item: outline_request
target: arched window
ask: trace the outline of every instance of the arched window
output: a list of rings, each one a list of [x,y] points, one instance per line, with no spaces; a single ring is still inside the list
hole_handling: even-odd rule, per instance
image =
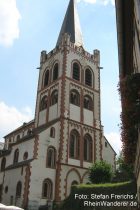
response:
[[[57,103],[58,101],[58,90],[54,90],[51,95],[51,105],[53,105]]]
[[[79,157],[79,133],[75,130],[73,130],[70,135],[70,139],[69,150],[69,155],[71,158],[78,159]]]
[[[80,79],[80,68],[78,64],[79,63],[74,62],[76,63],[73,63],[73,76],[72,74],[73,79],[77,80],[78,82]]]
[[[71,90],[70,95],[70,103],[71,103],[78,106],[80,105],[80,95],[77,90]]]
[[[23,160],[27,160],[28,156],[28,152],[25,152],[23,156]]]
[[[57,62],[54,66],[53,71],[53,81],[57,80],[58,78],[58,64]]]
[[[16,189],[16,197],[21,197],[22,188],[22,184],[20,180],[17,184]]]
[[[27,134],[29,137],[32,133],[32,130],[30,129],[28,129]]]
[[[17,135],[17,136],[16,140],[19,141],[20,139],[20,135]]]
[[[85,72],[85,84],[89,86],[92,86],[92,74],[90,69],[86,69]]]
[[[43,181],[42,192],[42,196],[43,198],[52,199],[53,191],[53,185],[51,180],[50,179],[46,179]]]
[[[17,163],[18,162],[19,154],[19,149],[16,149],[14,153],[14,158],[13,163]]]
[[[86,134],[84,138],[84,160],[90,162],[92,161],[92,139],[90,135]]]
[[[55,128],[53,127],[51,127],[50,132],[50,137],[55,138]]]
[[[1,163],[1,171],[4,171],[6,166],[6,159],[7,158],[3,157]]]
[[[86,95],[85,97],[84,95],[84,108],[89,110],[93,110],[93,102],[91,97]]]
[[[47,151],[47,167],[54,168],[56,163],[56,151],[54,147],[49,147]]]
[[[44,87],[47,86],[48,86],[49,80],[49,71],[48,69],[45,73],[44,82]]]
[[[43,96],[42,100],[41,98],[40,107],[40,111],[42,111],[47,108],[47,96],[45,96],[47,95]]]
[[[5,189],[5,194],[9,193],[8,192],[8,186],[6,186]]]

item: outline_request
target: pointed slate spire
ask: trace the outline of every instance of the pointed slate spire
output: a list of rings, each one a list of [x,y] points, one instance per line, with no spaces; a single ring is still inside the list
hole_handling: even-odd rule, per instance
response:
[[[63,34],[67,33],[68,34],[70,35],[70,41],[74,43],[78,46],[83,46],[83,42],[82,35],[81,31],[80,26],[79,18],[76,6],[76,2],[75,1],[77,0],[70,0],[65,17],[63,22],[59,36],[57,42],[56,46],[57,46],[61,43]]]

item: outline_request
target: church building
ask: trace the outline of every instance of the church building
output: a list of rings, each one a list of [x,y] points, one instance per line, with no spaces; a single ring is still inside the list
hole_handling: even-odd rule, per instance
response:
[[[5,136],[4,150],[0,150],[0,202],[7,205],[14,205],[31,210],[38,210],[39,206],[49,203],[62,201],[69,195],[72,184],[89,183],[88,176],[88,169],[95,161],[104,159],[109,162],[115,171],[115,158],[116,154],[112,147],[104,136],[103,129],[101,122],[100,76],[100,54],[99,50],[94,50],[92,55],[86,51],[83,44],[83,40],[75,0],[70,0],[68,7],[61,29],[55,48],[50,52],[42,51],[40,58],[39,77],[38,81],[36,105],[35,112],[35,116],[33,120],[23,125],[12,132]]]

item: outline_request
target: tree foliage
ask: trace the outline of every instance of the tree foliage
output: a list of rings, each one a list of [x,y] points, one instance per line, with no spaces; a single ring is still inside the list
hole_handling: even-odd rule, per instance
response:
[[[134,165],[125,163],[124,158],[122,152],[121,152],[118,157],[116,161],[116,166],[117,166],[114,179],[115,182],[126,181],[132,180],[134,179],[133,166]]]
[[[123,145],[123,147],[122,148],[125,160],[126,163],[133,164],[135,160],[136,147],[137,143],[138,136],[137,127],[140,122],[140,73],[135,73],[137,74],[127,75],[126,77],[122,78],[120,78],[119,89],[118,88],[121,97],[122,105],[121,122],[121,138]]]
[[[113,175],[111,167],[111,165],[104,161],[99,161],[101,162],[95,162],[89,169],[89,179],[91,182],[92,183],[98,184],[101,183],[107,183],[111,182],[112,175]]]

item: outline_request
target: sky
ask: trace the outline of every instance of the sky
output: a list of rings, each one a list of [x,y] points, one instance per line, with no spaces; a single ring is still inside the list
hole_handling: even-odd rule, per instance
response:
[[[3,141],[3,137],[17,127],[33,119],[35,110],[36,95],[39,72],[40,71],[36,68],[39,67],[40,53],[42,50],[51,51],[55,46],[63,20],[69,1],[70,0],[23,0],[0,0],[0,140]],[[121,108],[120,101],[117,89],[119,78],[118,57],[117,44],[116,21],[114,0],[77,0],[77,5],[81,26],[84,42],[84,47],[86,51],[92,53],[94,49],[100,50],[101,56],[101,65],[103,68],[101,71],[101,104],[102,124],[104,127],[104,134],[117,153],[121,150],[120,131],[119,127],[120,121],[120,116]]]

